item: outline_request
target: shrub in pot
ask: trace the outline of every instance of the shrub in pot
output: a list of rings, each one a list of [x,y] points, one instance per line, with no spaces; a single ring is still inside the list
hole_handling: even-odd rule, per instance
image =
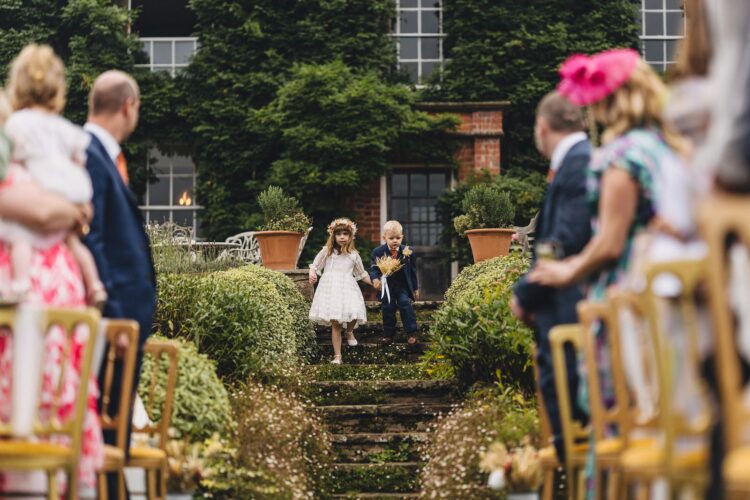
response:
[[[264,223],[255,234],[259,244],[263,266],[271,269],[280,270],[294,269],[296,266],[300,243],[311,222],[299,206],[297,199],[284,193],[282,189],[276,186],[271,186],[258,195],[258,203],[263,213]]]
[[[495,184],[481,183],[471,188],[466,194],[462,202],[463,214],[454,218],[454,226],[458,233],[468,237],[471,245],[474,261],[478,262],[491,258],[508,254],[512,237],[515,231],[511,228],[515,215],[515,209],[508,194]]]

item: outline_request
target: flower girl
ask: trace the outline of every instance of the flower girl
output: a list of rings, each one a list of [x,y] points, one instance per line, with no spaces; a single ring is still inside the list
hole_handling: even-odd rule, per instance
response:
[[[340,218],[333,221],[328,227],[329,238],[326,245],[317,255],[310,267],[309,280],[314,285],[318,280],[318,275],[323,274],[316,291],[309,315],[310,319],[318,323],[332,326],[332,341],[334,352],[333,364],[341,364],[342,360],[341,355],[342,329],[346,328],[347,342],[350,346],[357,346],[357,341],[352,333],[358,323],[366,321],[366,310],[363,297],[356,280],[363,280],[368,284],[373,285],[354,244],[354,240],[357,229],[355,223],[346,218]]]

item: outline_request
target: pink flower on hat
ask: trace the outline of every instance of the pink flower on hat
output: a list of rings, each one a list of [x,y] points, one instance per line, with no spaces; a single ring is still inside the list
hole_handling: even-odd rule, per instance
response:
[[[612,49],[590,56],[576,54],[568,58],[562,65],[560,69],[561,80],[557,87],[557,91],[575,105],[582,106],[594,103],[608,96],[628,80],[640,57],[639,53],[632,49]]]

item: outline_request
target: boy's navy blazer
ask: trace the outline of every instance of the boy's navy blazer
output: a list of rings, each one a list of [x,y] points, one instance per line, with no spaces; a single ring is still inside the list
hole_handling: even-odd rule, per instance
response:
[[[414,254],[407,256],[403,256],[403,251],[406,245],[401,244],[398,250],[398,256],[404,265],[403,270],[412,300],[415,300],[415,292],[419,289],[416,271],[416,264]],[[371,280],[380,279],[382,274],[376,264],[376,259],[391,254],[390,250],[387,244],[385,244],[375,248],[372,252],[371,264],[369,273]]]
[[[93,199],[94,214],[89,233],[84,240],[94,257],[101,279],[109,295],[104,311],[104,316],[112,318],[129,318],[137,320],[141,327],[141,340],[150,334],[152,317],[156,300],[155,274],[149,240],[144,228],[143,218],[134,195],[122,180],[104,146],[95,135],[91,134],[92,138],[87,151],[86,167],[91,178],[94,192]]]

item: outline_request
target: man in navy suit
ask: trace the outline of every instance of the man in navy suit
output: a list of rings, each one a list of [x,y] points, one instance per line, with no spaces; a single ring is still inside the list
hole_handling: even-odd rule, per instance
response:
[[[535,239],[534,261],[541,258],[561,259],[579,253],[590,239],[591,221],[586,196],[586,174],[591,152],[591,148],[584,130],[584,122],[581,110],[553,91],[542,99],[538,107],[535,129],[535,139],[538,150],[551,161],[548,186],[537,221]],[[540,387],[551,425],[555,447],[559,458],[563,461],[564,453],[560,419],[550,349],[549,332],[555,325],[577,323],[576,305],[583,297],[580,288],[576,285],[561,290],[530,283],[524,275],[515,286],[511,306],[514,315],[535,327]],[[574,352],[571,347],[566,353],[566,358],[574,418],[586,423],[587,416],[576,404],[578,377]]]
[[[89,96],[89,114],[85,129],[93,136],[87,152],[86,166],[91,178],[94,190],[93,201],[94,213],[89,232],[84,241],[94,256],[100,275],[109,296],[103,312],[107,318],[126,318],[136,320],[140,327],[139,344],[133,392],[137,389],[144,344],[151,331],[156,299],[155,275],[149,241],[135,196],[129,188],[127,170],[120,144],[125,141],[136,128],[139,115],[140,98],[138,85],[132,77],[120,71],[106,71],[95,80]],[[115,374],[110,406],[119,402],[119,375]],[[108,481],[111,498],[117,498],[116,481]],[[105,442],[114,444],[114,433],[105,433]]]
[[[384,335],[380,342],[387,343],[392,342],[395,335],[396,321],[396,310],[398,310],[407,335],[409,344],[416,344],[417,329],[416,316],[411,302],[419,299],[419,292],[414,255],[410,248],[402,244],[403,238],[403,229],[400,223],[394,220],[386,222],[383,228],[385,244],[374,249],[372,253],[370,276],[376,289],[380,290]],[[385,256],[389,256],[399,259],[403,265],[401,269],[387,278],[387,292],[381,281],[382,274],[376,263],[377,259]]]

